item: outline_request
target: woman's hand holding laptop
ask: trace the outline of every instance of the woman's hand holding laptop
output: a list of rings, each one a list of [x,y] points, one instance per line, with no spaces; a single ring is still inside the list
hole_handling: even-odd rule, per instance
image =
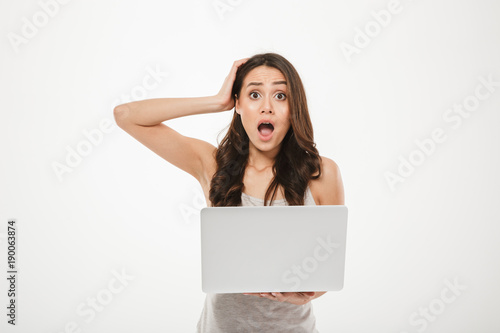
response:
[[[297,305],[301,305],[305,304],[314,299],[318,292],[286,292],[282,293],[278,292],[274,292],[270,293],[244,293],[244,295],[252,295],[262,297],[264,297],[268,299],[277,301],[282,302],[286,302]]]

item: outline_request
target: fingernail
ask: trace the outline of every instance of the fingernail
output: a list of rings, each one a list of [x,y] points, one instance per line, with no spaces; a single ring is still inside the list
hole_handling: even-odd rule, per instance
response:
[[[276,296],[276,293],[272,292],[271,294],[274,296]]]

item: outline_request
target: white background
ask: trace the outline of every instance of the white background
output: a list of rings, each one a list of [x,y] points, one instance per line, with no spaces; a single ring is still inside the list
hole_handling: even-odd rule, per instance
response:
[[[456,126],[442,118],[454,105],[472,101],[481,77],[500,82],[500,6],[497,1],[401,0],[389,23],[382,28],[371,14],[388,8],[389,1],[219,1],[231,7],[222,13],[211,0],[187,1],[72,1],[61,5],[49,18],[38,1],[0,1],[1,30],[0,213],[1,270],[6,274],[6,232],[8,219],[18,220],[18,315],[16,328],[6,323],[7,279],[0,279],[1,332],[71,332],[64,328],[73,321],[82,332],[194,332],[204,302],[200,278],[199,211],[204,205],[200,187],[194,178],[161,159],[114,124],[113,106],[139,98],[208,96],[218,91],[234,60],[265,52],[278,52],[293,63],[305,84],[318,152],[336,161],[342,172],[349,215],[345,289],[312,300],[319,332],[499,332],[500,230],[500,157],[500,85]],[[217,135],[229,124],[232,112],[176,118],[167,123],[180,133],[217,144]],[[399,157],[407,159],[412,153],[419,165],[391,189],[385,173],[398,173]],[[342,42],[355,46],[355,36],[366,28],[372,29],[368,44],[348,58],[341,50]],[[88,149],[77,165],[58,177],[53,165],[65,163],[69,150]],[[415,140],[426,141],[440,127],[447,137],[428,154],[420,152]],[[77,313],[78,307],[89,310],[88,301],[99,296],[106,303],[94,317]],[[108,291],[109,285],[119,286],[112,271],[133,277],[116,294]],[[149,79],[149,90],[142,87],[149,69],[162,72],[158,82]],[[466,289],[452,294],[445,281],[456,281]],[[96,131],[107,120],[114,126],[100,138]],[[28,21],[40,26],[25,39]],[[421,309],[431,307],[429,320],[419,315]],[[96,144],[89,144],[84,132],[93,132]]]

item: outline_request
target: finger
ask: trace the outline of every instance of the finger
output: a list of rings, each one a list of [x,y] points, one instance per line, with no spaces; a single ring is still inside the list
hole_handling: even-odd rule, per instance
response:
[[[243,295],[260,296],[261,296],[261,293],[243,293]]]
[[[233,82],[235,79],[238,68],[244,61],[245,63],[247,59],[241,59],[234,62],[228,75],[225,80],[225,82]]]
[[[253,296],[264,297],[268,298],[272,297],[274,298],[274,296],[273,296],[269,293],[243,293],[243,295],[249,295]]]
[[[237,67],[249,60],[251,58],[242,58],[244,59],[240,59],[234,62],[234,65]]]
[[[288,299],[288,297],[284,296],[282,293],[278,292],[272,292],[271,295],[275,297],[273,298],[277,301],[282,302]]]
[[[275,300],[275,296],[274,296],[269,292],[263,292],[259,293],[260,296],[261,297],[273,300],[274,298]]]
[[[277,301],[281,301],[276,294],[278,293],[274,292],[272,293],[260,293],[261,297],[262,297],[272,300]]]
[[[236,75],[236,71],[238,70],[239,66],[240,66],[246,62],[249,58],[243,58],[245,59],[241,59],[234,62],[233,65],[231,72],[232,74]]]
[[[285,296],[285,300],[291,300],[289,301],[300,299],[301,301],[310,299],[315,295],[311,295],[316,293],[314,292],[286,292],[288,293],[283,293]]]
[[[293,295],[297,295],[301,297],[308,297],[315,296],[316,294],[316,292],[287,292],[282,294]]]
[[[307,296],[311,297],[316,295],[316,292],[303,292],[304,295]]]

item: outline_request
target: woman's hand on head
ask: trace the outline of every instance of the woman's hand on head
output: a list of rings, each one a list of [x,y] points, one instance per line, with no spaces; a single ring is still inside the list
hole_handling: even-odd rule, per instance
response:
[[[234,99],[232,93],[233,84],[235,80],[236,74],[238,67],[246,62],[250,58],[243,58],[245,59],[236,60],[233,65],[222,86],[219,92],[216,96],[220,103],[222,108],[221,111],[231,110],[234,106]]]
[[[297,305],[302,305],[307,303],[311,301],[316,296],[316,292],[282,292],[284,293],[277,292],[269,293],[244,293],[244,295],[252,295],[262,297],[264,297],[268,299],[277,301],[282,302],[286,302]]]

